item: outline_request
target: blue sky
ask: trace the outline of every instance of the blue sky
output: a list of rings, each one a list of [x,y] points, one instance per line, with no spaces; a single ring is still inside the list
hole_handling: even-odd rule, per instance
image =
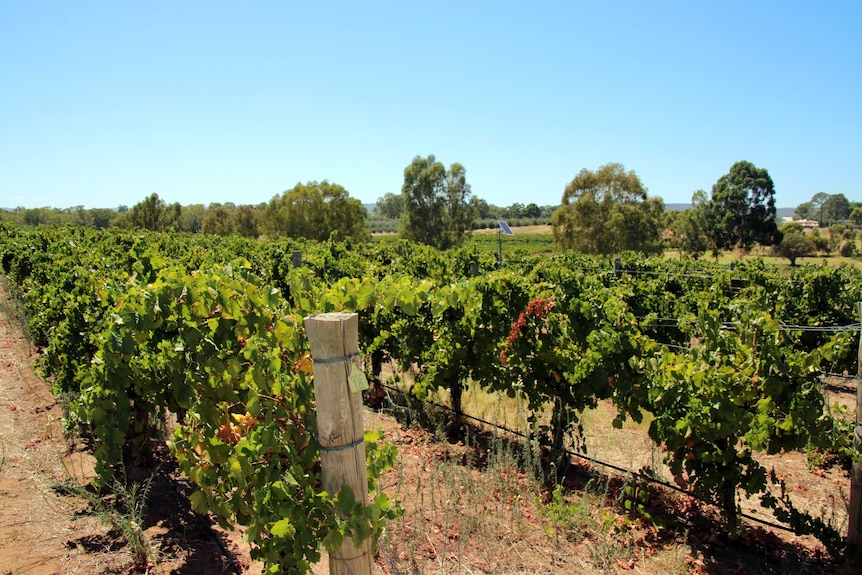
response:
[[[132,2],[0,2],[0,207],[113,207],[135,204],[153,192],[169,203],[261,203],[301,182],[325,179],[339,184],[366,204],[401,188],[404,169],[416,155],[434,154],[443,164],[462,163],[474,195],[496,205],[559,203],[564,187],[578,172],[615,161],[636,172],[650,192],[669,203],[688,202],[696,189],[707,189],[737,161],[746,160],[771,172],[779,207],[794,207],[818,192],[843,193],[852,201],[862,201],[862,1],[806,2],[642,2],[468,2],[199,2],[193,0]]]

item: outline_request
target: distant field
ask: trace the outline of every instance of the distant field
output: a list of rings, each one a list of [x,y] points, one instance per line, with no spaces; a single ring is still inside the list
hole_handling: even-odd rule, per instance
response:
[[[535,225],[533,226],[527,226],[513,227],[511,228],[515,235],[526,234],[552,234],[552,227],[549,225]],[[498,231],[494,229],[482,229],[480,230],[475,230],[473,234],[484,234],[495,233]]]
[[[554,251],[554,243],[551,225],[534,225],[532,226],[516,226],[511,228],[515,235],[511,237],[503,236],[503,252],[514,251],[520,251],[533,254],[548,253]],[[828,256],[808,257],[798,258],[797,265],[831,265],[838,266],[844,264],[850,265],[862,269],[862,261],[856,259],[833,255]],[[498,249],[497,229],[479,229],[472,232],[472,237],[469,241],[481,249],[496,253]],[[779,258],[771,255],[769,250],[764,248],[756,248],[742,259],[758,258],[769,264],[784,266],[790,266],[787,258]],[[722,252],[716,263],[727,264],[740,259],[739,255],[731,252]],[[670,258],[680,258],[679,250],[674,249],[665,249],[664,256]],[[703,260],[714,261],[710,254],[704,254]],[[376,236],[393,237],[397,234],[373,234]]]
[[[547,254],[554,251],[554,239],[549,225],[512,227],[515,236],[498,235],[496,230],[475,230],[472,236],[468,241],[468,245],[474,246],[483,252],[498,253],[502,245],[502,249],[505,259],[529,254],[534,255]]]

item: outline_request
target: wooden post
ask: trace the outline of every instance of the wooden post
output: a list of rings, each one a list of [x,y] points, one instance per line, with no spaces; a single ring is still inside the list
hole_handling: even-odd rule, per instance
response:
[[[614,273],[616,278],[620,278],[622,274],[622,265],[621,258],[617,257],[614,260]]]
[[[851,486],[849,510],[847,543],[858,550],[862,548],[862,462],[853,462],[851,470]],[[862,384],[862,380],[856,379],[856,409],[854,439],[854,449],[858,451],[862,450]],[[857,375],[862,379],[862,333],[860,333],[860,341],[857,356]],[[857,302],[857,315],[862,323],[862,302]]]
[[[320,446],[323,488],[333,496],[345,485],[349,486],[357,500],[367,505],[367,475],[362,414],[362,400],[360,391],[351,392],[348,380],[349,373],[358,357],[358,313],[327,313],[308,316],[304,319],[314,363],[314,382],[317,412],[318,442]],[[370,540],[366,539],[357,549],[352,538],[346,538],[340,550],[330,554],[330,575],[371,575]]]
[[[302,265],[302,253],[299,249],[292,252],[292,262],[293,268],[300,268]]]

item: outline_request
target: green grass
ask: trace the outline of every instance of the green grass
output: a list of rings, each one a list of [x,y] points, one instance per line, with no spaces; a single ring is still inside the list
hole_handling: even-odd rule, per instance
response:
[[[485,231],[474,232],[464,244],[468,247],[475,247],[480,253],[497,255],[500,249],[500,239],[502,239],[502,249],[504,261],[517,261],[526,256],[538,256],[555,253],[554,236],[550,233],[520,233],[516,230],[515,235],[499,238],[497,233]],[[749,253],[741,258],[737,252],[722,252],[717,259],[707,253],[700,258],[704,261],[726,266],[741,260],[761,259],[764,263],[782,268],[790,268],[789,260],[771,255],[769,248],[756,247]],[[848,265],[862,270],[862,259],[851,258],[837,255],[797,258],[796,265],[831,266]],[[671,259],[678,259],[682,257],[678,249],[667,248],[663,253],[664,257]],[[398,235],[375,236],[375,241],[396,241]]]
[[[502,236],[502,247],[504,258],[510,253],[519,252],[525,252],[530,255],[536,255],[554,252],[554,244],[553,235],[536,233],[521,234],[517,233],[513,236]],[[474,246],[482,252],[490,252],[496,254],[500,248],[500,240],[496,233],[474,233],[467,242],[467,246]]]

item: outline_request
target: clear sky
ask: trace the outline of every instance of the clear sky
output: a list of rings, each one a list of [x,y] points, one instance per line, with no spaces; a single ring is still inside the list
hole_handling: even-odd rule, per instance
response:
[[[404,169],[417,154],[464,165],[474,195],[500,207],[517,202],[558,205],[566,184],[580,171],[615,161],[636,172],[652,196],[686,204],[696,189],[708,190],[736,161],[748,160],[772,174],[778,207],[794,207],[818,192],[843,193],[852,201],[862,201],[862,11],[861,1],[602,1],[580,2],[441,1],[300,2],[278,1],[0,1],[0,207],[129,207],[155,192],[168,203],[261,203],[301,182],[329,179],[367,204],[401,188]]]

